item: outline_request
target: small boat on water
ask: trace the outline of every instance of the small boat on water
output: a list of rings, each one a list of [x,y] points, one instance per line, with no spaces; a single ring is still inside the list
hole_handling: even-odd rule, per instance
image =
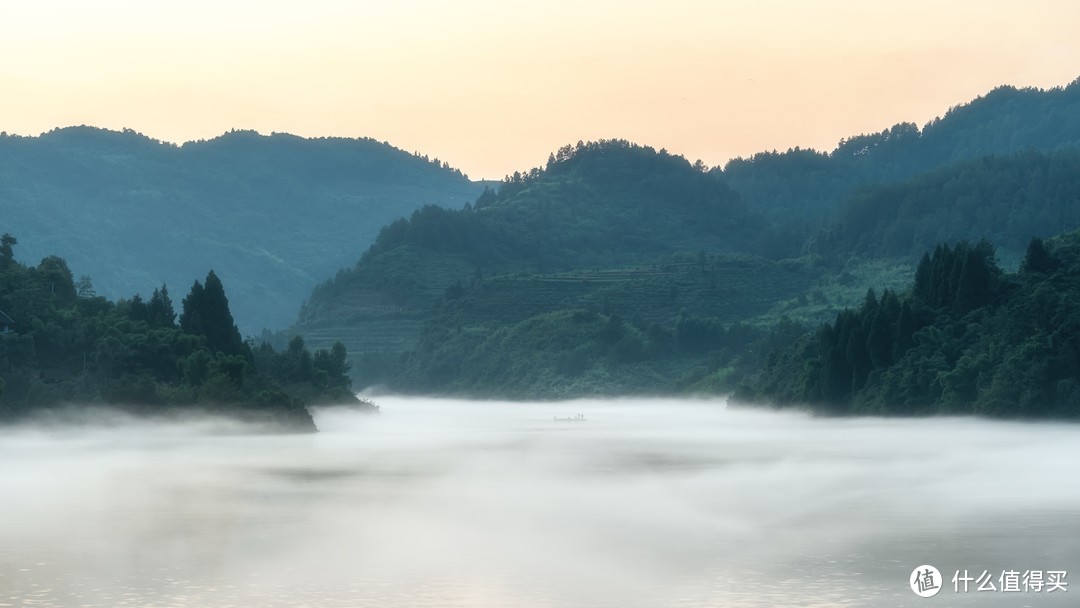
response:
[[[583,422],[587,420],[583,414],[578,414],[573,417],[565,417],[561,418],[556,416],[552,418],[556,422]]]

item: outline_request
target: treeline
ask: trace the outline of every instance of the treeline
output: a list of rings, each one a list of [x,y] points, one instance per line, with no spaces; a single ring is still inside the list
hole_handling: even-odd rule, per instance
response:
[[[878,297],[870,291],[860,309],[842,311],[835,320],[790,346],[773,352],[765,368],[741,387],[736,398],[745,401],[767,401],[780,405],[804,405],[833,414],[873,414],[906,415],[938,413],[959,414],[971,413],[1007,417],[1080,417],[1080,232],[1047,242],[1031,239],[1020,272],[1004,275],[995,262],[993,248],[984,242],[974,245],[962,241],[954,247],[940,246],[921,260],[910,292],[900,295],[887,291]]]
[[[47,257],[36,267],[26,266],[13,259],[14,236],[4,234],[0,251],[0,308],[14,323],[0,338],[0,420],[15,420],[53,406],[96,404],[115,406],[139,413],[157,413],[195,407],[247,418],[275,422],[301,431],[315,428],[305,405],[317,402],[354,403],[345,350],[341,345],[311,353],[297,337],[284,352],[276,352],[272,347],[243,341],[233,319],[224,287],[212,270],[203,282],[195,281],[177,316],[168,289],[163,285],[146,301],[140,295],[114,302],[95,295],[87,277],[76,282],[63,258]]]

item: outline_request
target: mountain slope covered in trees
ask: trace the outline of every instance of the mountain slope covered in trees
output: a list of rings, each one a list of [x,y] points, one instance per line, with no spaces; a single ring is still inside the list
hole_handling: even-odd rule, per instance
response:
[[[774,344],[793,341],[803,330],[856,303],[869,285],[900,290],[921,252],[944,240],[988,237],[1006,259],[1019,260],[1030,237],[1048,237],[1080,225],[1080,157],[1072,144],[1080,140],[1080,124],[1063,113],[1075,103],[1079,84],[1049,91],[1001,89],[951,112],[921,130],[901,124],[883,135],[851,138],[830,155],[798,151],[735,162],[720,172],[667,153],[621,141],[580,144],[553,153],[545,167],[511,176],[461,211],[427,208],[387,226],[359,262],[313,292],[294,329],[319,346],[341,338],[357,356],[355,376],[360,385],[383,385],[396,390],[529,397],[727,389],[762,363]],[[791,188],[787,202],[762,187]]]
[[[764,369],[743,385],[738,396],[743,400],[807,406],[833,414],[977,414],[1012,417],[1080,418],[1080,233],[1074,232],[1047,242],[1033,238],[1019,272],[1005,275],[994,262],[993,248],[988,243],[943,245],[921,259],[911,289],[901,295],[887,290],[879,298],[871,291],[860,308],[842,311],[834,322],[773,353]]]
[[[766,152],[728,162],[722,170],[730,186],[772,219],[811,222],[829,221],[842,203],[861,186],[902,181],[933,168],[990,155],[1007,155],[1026,150],[1050,151],[1080,145],[1080,83],[1080,78],[1067,86],[1047,90],[1002,86],[968,103],[957,106],[920,128],[915,123],[901,123],[876,133],[845,138],[829,153],[797,148],[783,152]]]
[[[214,139],[175,146],[134,133],[77,127],[53,130],[38,137],[0,136],[0,229],[16,234],[25,244],[22,255],[31,260],[55,254],[71,260],[75,275],[90,275],[98,292],[111,298],[133,293],[147,285],[186,286],[213,266],[233,290],[233,303],[245,333],[288,325],[312,287],[352,261],[371,243],[380,227],[426,204],[459,207],[475,198],[483,188],[443,163],[410,154],[374,140],[333,138],[307,139],[281,134],[266,136],[239,130]]]
[[[942,242],[959,239],[976,240],[985,238],[1014,257],[1020,257],[1031,236],[1048,237],[1070,227],[1080,226],[1080,150],[1073,148],[1047,153],[1033,151],[961,162],[926,173],[902,183],[864,188],[847,202],[832,225],[814,242],[813,250],[827,255],[868,257],[916,256]]]
[[[443,297],[446,289],[458,281],[495,275],[521,277],[602,268],[617,268],[651,263],[663,255],[704,251],[730,252],[751,250],[761,222],[717,176],[665,152],[619,140],[567,147],[551,158],[546,168],[511,176],[497,192],[488,190],[463,210],[426,207],[384,228],[359,263],[318,287],[302,311],[296,331],[317,341],[340,335],[352,349],[398,351],[407,350],[419,335],[420,323]]]

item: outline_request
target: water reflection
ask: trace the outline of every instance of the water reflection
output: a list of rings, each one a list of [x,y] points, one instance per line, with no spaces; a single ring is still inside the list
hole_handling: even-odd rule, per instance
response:
[[[907,576],[917,564],[933,563],[949,578],[956,569],[998,572],[1008,569],[1080,570],[1080,546],[1070,539],[1080,528],[1080,485],[1074,464],[1080,454],[1080,426],[956,420],[828,420],[762,410],[726,410],[721,402],[587,401],[562,404],[509,404],[383,398],[381,416],[372,417],[345,410],[320,410],[315,417],[322,432],[311,436],[266,436],[210,421],[166,425],[116,420],[87,429],[21,428],[0,432],[0,606],[914,606],[937,600],[949,605],[1067,606],[1074,592],[1052,594],[952,593],[951,582],[936,600],[919,599],[907,587]],[[560,421],[581,413],[584,422]]]

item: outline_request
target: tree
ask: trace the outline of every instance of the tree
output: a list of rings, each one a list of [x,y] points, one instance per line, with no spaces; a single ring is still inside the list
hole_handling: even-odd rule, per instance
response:
[[[956,251],[958,255],[959,275],[956,286],[955,304],[960,311],[969,311],[989,303],[992,299],[995,286],[995,278],[991,263],[978,249],[971,247],[966,247],[962,249],[958,246]]]
[[[14,263],[13,252],[13,246],[17,244],[16,238],[9,233],[4,233],[0,238],[0,270],[6,270]]]
[[[915,276],[914,289],[915,294],[921,301],[929,303],[931,300],[931,267],[932,263],[929,253],[924,253],[918,264]]]
[[[174,310],[173,305],[168,293],[167,287],[164,283],[160,289],[155,289],[150,300],[147,305],[147,321],[153,327],[163,327],[174,328],[176,325],[176,314]]]
[[[346,376],[351,367],[351,366],[347,361],[347,351],[345,346],[341,341],[336,341],[331,348],[331,359],[336,367],[332,370],[336,373]]]
[[[872,368],[870,356],[867,350],[867,335],[858,324],[851,328],[844,350],[844,354],[851,369],[851,383],[850,392],[854,393],[863,387]]]
[[[893,344],[889,325],[884,309],[880,308],[874,312],[867,338],[867,349],[873,369],[880,369],[891,365]]]
[[[58,256],[48,256],[39,263],[37,270],[54,303],[61,305],[67,305],[75,302],[77,294],[73,276],[66,262]]]
[[[914,344],[914,335],[917,330],[913,312],[909,301],[905,300],[901,305],[895,335],[893,342],[893,360],[899,360]]]
[[[1056,261],[1046,248],[1042,239],[1038,238],[1032,238],[1028,245],[1025,257],[1021,265],[1022,272],[1050,274],[1056,269]]]
[[[207,346],[213,352],[219,352],[229,355],[239,355],[244,353],[244,345],[231,313],[222,283],[212,269],[206,277],[205,284],[195,282],[190,293],[183,301],[183,311],[180,318],[181,329],[189,333],[205,337]]]
[[[77,295],[77,297],[86,299],[96,297],[96,292],[93,286],[91,277],[83,274],[75,284]]]
[[[135,321],[141,321],[148,322],[148,306],[142,299],[141,295],[137,294],[127,303],[128,317]]]
[[[323,390],[332,389],[349,390],[352,380],[347,376],[350,366],[347,360],[347,354],[345,346],[340,342],[335,343],[330,350],[320,349],[316,351],[313,360],[313,368],[324,373],[321,379],[324,385],[320,386]]]
[[[205,335],[202,320],[202,305],[204,289],[200,282],[197,279],[192,286],[187,297],[182,300],[182,310],[179,321],[181,329],[187,333],[200,336]]]

